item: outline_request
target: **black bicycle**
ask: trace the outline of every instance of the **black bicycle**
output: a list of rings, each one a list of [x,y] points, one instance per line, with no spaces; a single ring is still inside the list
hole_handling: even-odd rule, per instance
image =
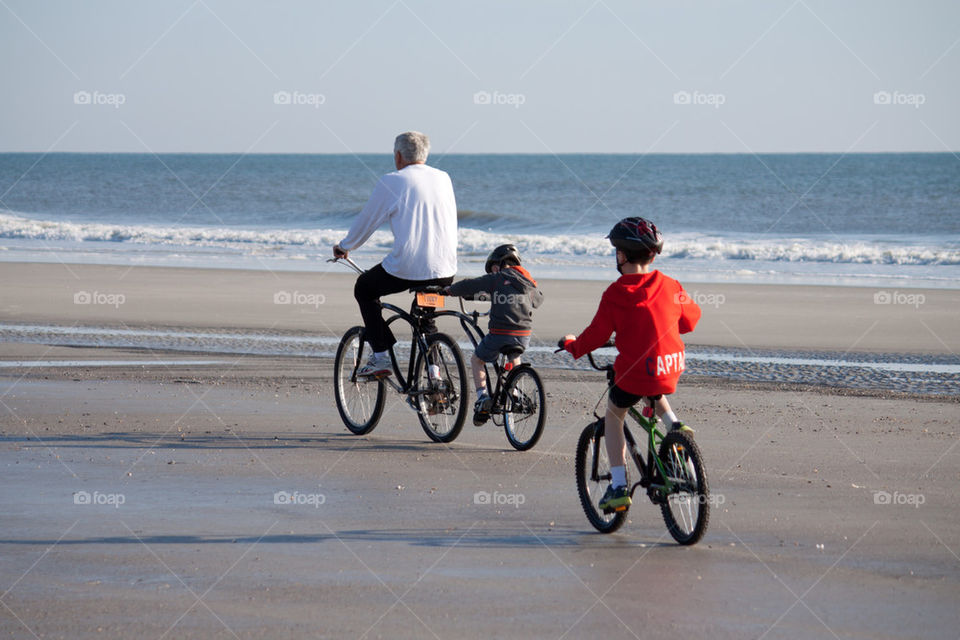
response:
[[[526,361],[515,367],[512,362],[524,352],[523,346],[515,345],[502,347],[498,360],[492,364],[497,378],[493,384],[488,368],[486,379],[487,390],[492,403],[489,413],[494,424],[503,427],[508,440],[515,449],[525,451],[535,446],[543,433],[547,413],[544,387],[538,372]],[[475,349],[485,334],[479,324],[479,319],[489,315],[489,311],[482,313],[476,310],[467,313],[460,298],[461,311],[439,311],[438,316],[448,315],[457,317]]]
[[[434,441],[447,443],[453,441],[461,431],[466,417],[469,394],[463,357],[458,345],[449,335],[442,333],[425,333],[425,322],[438,316],[437,309],[444,305],[440,287],[419,287],[410,290],[415,296],[409,312],[389,303],[381,302],[381,307],[394,313],[386,320],[387,326],[399,320],[407,322],[412,331],[407,370],[404,376],[397,351],[393,346],[389,350],[394,376],[366,377],[358,376],[357,372],[370,352],[364,337],[364,326],[354,326],[345,333],[336,351],[334,385],[337,408],[346,427],[356,435],[366,435],[376,427],[384,409],[387,385],[407,397],[407,402],[416,412],[423,431]],[[360,274],[365,272],[349,258],[328,260],[331,262],[343,262]]]
[[[702,538],[708,526],[710,496],[705,466],[699,449],[690,432],[672,429],[665,434],[657,428],[658,421],[654,408],[657,396],[646,398],[642,413],[632,406],[627,413],[647,432],[646,461],[625,419],[624,432],[628,455],[639,473],[640,480],[630,486],[631,497],[638,487],[643,488],[651,502],[659,506],[669,533],[680,545],[693,545]],[[601,510],[597,505],[612,478],[604,439],[604,420],[594,412],[597,421],[584,428],[578,442],[575,461],[576,481],[579,498],[588,520],[601,533],[611,533],[620,528],[626,520],[627,508]],[[614,383],[614,365],[599,366],[592,353],[587,356],[592,367],[607,374],[608,386]]]

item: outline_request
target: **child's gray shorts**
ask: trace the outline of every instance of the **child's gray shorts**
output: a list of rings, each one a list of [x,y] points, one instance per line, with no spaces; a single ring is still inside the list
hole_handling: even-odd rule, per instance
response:
[[[505,346],[516,345],[520,346],[526,349],[529,344],[530,336],[515,336],[496,334],[486,334],[476,348],[475,353],[480,360],[490,363],[494,362],[500,354],[500,349]]]

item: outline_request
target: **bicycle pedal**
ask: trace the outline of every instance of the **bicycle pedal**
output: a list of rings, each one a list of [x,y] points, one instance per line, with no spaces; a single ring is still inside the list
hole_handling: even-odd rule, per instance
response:
[[[627,506],[620,506],[622,507],[608,508],[602,510],[605,515],[611,515],[620,512],[625,512],[630,508]]]

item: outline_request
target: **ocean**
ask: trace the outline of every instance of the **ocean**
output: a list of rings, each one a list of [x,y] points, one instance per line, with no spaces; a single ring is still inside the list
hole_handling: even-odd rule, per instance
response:
[[[638,214],[652,219],[666,236],[657,267],[684,282],[719,282],[960,288],[960,161],[954,154],[610,155],[432,155],[428,163],[451,174],[459,208],[461,275],[480,274],[484,256],[497,244],[514,241],[537,277],[607,279],[614,277],[612,251],[604,236],[618,218]],[[393,169],[390,155],[62,154],[0,153],[0,260],[320,271],[341,268],[324,261],[368,198],[378,176]],[[354,257],[369,267],[390,250],[389,229],[378,232]]]

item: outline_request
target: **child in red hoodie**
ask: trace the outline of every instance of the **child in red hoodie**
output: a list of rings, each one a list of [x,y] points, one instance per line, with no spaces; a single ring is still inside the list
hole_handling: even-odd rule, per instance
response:
[[[628,409],[645,396],[661,396],[657,401],[657,413],[674,429],[689,429],[676,418],[663,394],[672,393],[685,366],[685,350],[679,334],[692,332],[702,313],[677,281],[651,268],[655,256],[662,251],[663,238],[653,223],[640,217],[622,219],[607,235],[616,250],[617,269],[622,276],[605,290],[595,317],[579,337],[568,335],[562,339],[563,347],[577,358],[606,344],[612,333],[616,333],[615,343],[619,353],[614,363],[615,381],[610,390],[605,422],[605,437],[612,478],[611,484],[598,505],[602,509],[616,509],[631,505],[630,491],[626,485],[624,419]]]

